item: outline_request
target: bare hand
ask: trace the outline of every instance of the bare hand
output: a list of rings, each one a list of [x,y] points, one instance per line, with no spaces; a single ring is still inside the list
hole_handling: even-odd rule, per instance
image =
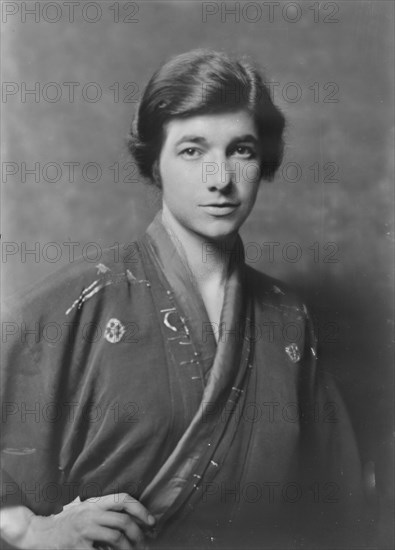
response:
[[[119,550],[142,550],[146,548],[144,538],[144,531],[154,526],[155,520],[141,503],[124,493],[93,498],[82,502],[78,499],[64,508],[61,513],[48,517],[36,516],[29,511],[28,522],[22,540],[18,540],[18,547],[26,549],[58,549],[56,550],[107,548]]]

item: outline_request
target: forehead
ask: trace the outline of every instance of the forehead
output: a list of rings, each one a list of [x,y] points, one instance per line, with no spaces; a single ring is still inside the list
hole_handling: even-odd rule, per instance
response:
[[[211,142],[229,140],[248,134],[257,137],[257,131],[255,122],[253,116],[246,110],[239,110],[237,111],[221,113],[200,114],[185,118],[174,118],[167,122],[164,127],[166,142],[172,143],[184,137],[201,137]]]

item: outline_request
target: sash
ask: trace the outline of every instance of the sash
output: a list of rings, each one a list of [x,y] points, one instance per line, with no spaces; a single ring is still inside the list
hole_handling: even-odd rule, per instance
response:
[[[236,409],[242,410],[246,397],[246,391],[252,368],[253,314],[252,300],[243,283],[244,261],[234,261],[230,263],[221,317],[221,326],[216,353],[207,381],[200,406],[178,443],[142,494],[140,500],[155,517],[157,521],[153,535],[155,538],[170,519],[187,501],[191,501],[203,482],[209,482],[216,476],[236,434],[241,415],[236,413]],[[162,271],[160,264],[148,232],[140,242],[153,263],[147,262],[146,270],[149,280],[153,281],[158,275],[162,275],[162,286],[152,285],[155,301],[160,306],[168,300],[169,293],[174,292]],[[224,337],[225,333],[236,336],[232,338]],[[241,238],[238,238],[237,246],[242,246]],[[184,338],[190,338],[190,334],[186,333]],[[154,222],[158,224],[158,216]]]

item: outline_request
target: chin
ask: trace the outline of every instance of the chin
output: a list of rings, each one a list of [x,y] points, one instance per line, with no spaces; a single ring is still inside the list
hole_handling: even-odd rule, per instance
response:
[[[199,228],[198,232],[200,236],[206,239],[214,241],[222,241],[236,234],[240,228],[241,224],[237,224],[233,221],[227,220],[218,220]]]

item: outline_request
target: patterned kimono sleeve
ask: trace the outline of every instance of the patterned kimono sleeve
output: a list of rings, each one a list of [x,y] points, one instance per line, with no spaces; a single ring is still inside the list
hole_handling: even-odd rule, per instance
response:
[[[1,505],[23,504],[33,510],[39,509],[41,513],[52,512],[53,505],[48,498],[51,491],[58,490],[59,472],[56,467],[56,440],[59,435],[59,423],[54,416],[54,402],[56,398],[56,388],[59,371],[55,360],[51,369],[43,370],[44,363],[40,365],[36,345],[42,325],[39,314],[36,322],[30,323],[23,309],[15,314],[6,313],[3,318],[2,373],[2,450],[1,454],[3,475],[1,490],[2,494]],[[39,312],[30,311],[31,316]]]
[[[57,513],[63,508],[62,481],[63,473],[59,465],[59,452],[63,440],[73,433],[71,418],[75,411],[72,387],[78,388],[78,378],[71,371],[82,370],[72,366],[80,364],[75,358],[83,357],[86,346],[77,336],[79,317],[73,312],[65,317],[65,311],[70,305],[71,298],[86,281],[85,267],[79,263],[51,276],[41,284],[18,296],[3,308],[2,325],[1,382],[2,409],[1,432],[1,461],[2,467],[1,506],[22,504],[41,516]]]

